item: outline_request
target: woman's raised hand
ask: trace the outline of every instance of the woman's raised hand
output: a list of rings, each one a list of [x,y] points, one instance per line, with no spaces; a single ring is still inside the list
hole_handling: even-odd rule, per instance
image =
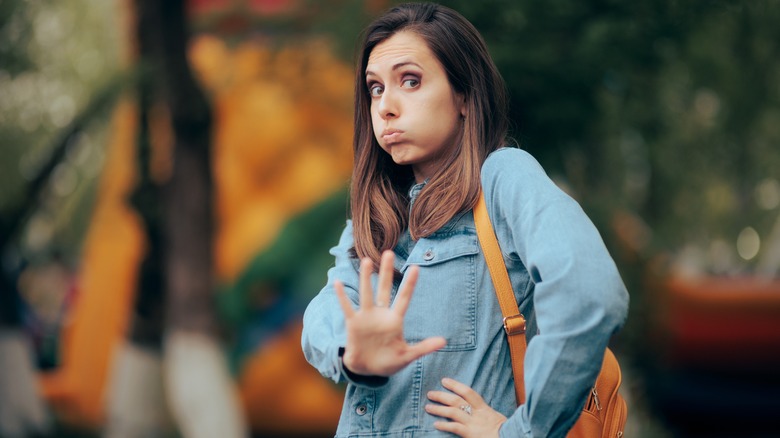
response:
[[[353,373],[363,375],[390,376],[418,358],[444,347],[447,343],[443,337],[432,337],[410,346],[405,340],[403,334],[403,322],[420,269],[416,266],[410,267],[391,307],[390,302],[392,288],[394,253],[386,250],[381,257],[375,302],[370,279],[373,271],[373,264],[368,258],[360,261],[359,308],[355,310],[346,294],[342,282],[334,281],[334,287],[345,316],[347,339],[343,359],[344,366]]]

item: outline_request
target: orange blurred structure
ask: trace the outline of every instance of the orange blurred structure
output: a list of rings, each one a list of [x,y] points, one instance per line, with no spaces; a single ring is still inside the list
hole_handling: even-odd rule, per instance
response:
[[[114,114],[110,151],[101,183],[98,200],[85,246],[78,286],[80,290],[64,328],[61,343],[61,366],[54,371],[40,376],[43,395],[67,421],[90,426],[97,426],[102,420],[104,387],[110,367],[111,352],[118,339],[124,336],[132,306],[133,293],[136,287],[137,270],[143,253],[144,237],[139,218],[124,201],[124,196],[133,186],[134,134],[137,127],[136,112],[133,105],[125,101],[120,103]]]

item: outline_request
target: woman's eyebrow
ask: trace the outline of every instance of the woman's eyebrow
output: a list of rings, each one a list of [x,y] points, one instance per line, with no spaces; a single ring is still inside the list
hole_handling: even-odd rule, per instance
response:
[[[392,70],[394,71],[402,67],[410,65],[415,66],[421,69],[422,69],[422,65],[421,67],[418,63],[411,61],[407,61],[405,62],[401,62],[394,65],[393,64]]]
[[[391,71],[395,71],[402,67],[412,65],[410,66],[415,66],[421,69],[422,70],[424,70],[421,65],[415,62],[411,61],[406,61],[404,62],[400,62],[392,66]],[[377,74],[370,70],[366,70],[366,76],[368,76],[372,75],[377,76],[375,75]]]

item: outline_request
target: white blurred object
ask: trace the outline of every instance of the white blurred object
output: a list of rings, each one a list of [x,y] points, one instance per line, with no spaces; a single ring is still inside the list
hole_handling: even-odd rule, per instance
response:
[[[39,434],[46,435],[50,433],[52,428],[52,422],[51,417],[38,389],[35,369],[31,356],[31,348],[25,335],[19,330],[0,329],[0,436],[7,438],[18,438],[27,437]]]
[[[717,238],[710,242],[709,250],[707,255],[708,259],[708,263],[714,275],[726,275],[726,276],[734,274],[737,264],[733,247],[727,241]]]
[[[703,275],[706,271],[705,266],[707,258],[707,253],[702,249],[697,246],[690,244],[685,244],[675,256],[671,267],[674,275],[686,278],[694,278]]]
[[[244,438],[249,436],[249,430],[233,379],[230,375],[224,354],[216,340],[203,334],[180,331],[175,331],[166,335],[164,343],[164,358],[163,369],[167,395],[170,409],[183,437],[188,438]]]
[[[757,275],[762,278],[771,279],[778,275],[780,272],[780,215],[779,215],[770,233],[766,239],[765,250],[761,255],[758,261],[757,270]]]
[[[112,371],[107,389],[107,415],[105,429],[103,436],[107,438],[158,438],[171,436],[174,428],[166,402],[162,374],[162,362],[160,354],[125,341],[117,347],[114,354]]]
[[[751,260],[759,253],[761,246],[761,240],[757,231],[752,227],[748,226],[739,233],[736,244],[738,253],[741,258],[745,260]]]
[[[772,210],[780,206],[780,183],[777,179],[768,178],[761,181],[756,188],[755,194],[757,203],[759,207],[765,210]]]

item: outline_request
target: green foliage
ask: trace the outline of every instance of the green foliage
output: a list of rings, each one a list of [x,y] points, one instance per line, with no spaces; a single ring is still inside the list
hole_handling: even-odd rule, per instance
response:
[[[29,40],[32,28],[25,22],[27,21],[25,5],[21,2],[17,1],[4,1],[0,3],[0,43],[0,65],[6,74],[14,75],[32,68],[31,61],[23,46],[17,42]]]
[[[91,99],[99,94],[98,90],[116,71],[116,28],[106,17],[111,15],[112,2],[95,4],[81,0],[67,0],[59,2],[5,0],[0,3],[0,126],[3,158],[0,162],[0,184],[4,189],[0,194],[0,227],[3,233],[17,233],[19,251],[28,258],[53,252],[64,252],[66,256],[76,256],[87,223],[95,191],[95,181],[101,167],[103,156],[102,144],[106,124],[91,122],[106,121],[108,112],[103,110],[84,121],[85,114],[96,111],[89,104]],[[46,186],[32,188],[42,171],[48,172]],[[18,223],[20,214],[25,215],[25,226],[21,229],[7,229]],[[56,166],[46,170],[47,163],[59,153],[61,158]],[[26,208],[31,196],[37,204],[33,209]],[[78,133],[72,130],[78,124]]]
[[[459,0],[444,2],[469,18],[482,33],[508,85],[516,137],[524,148],[533,153],[551,174],[578,198],[610,242],[619,232],[613,222],[616,212],[629,212],[644,222],[651,237],[634,248],[647,258],[659,252],[677,252],[692,245],[699,248],[699,270],[729,274],[752,270],[761,252],[749,263],[736,255],[737,234],[752,226],[765,241],[780,210],[776,204],[757,201],[757,189],[771,194],[780,174],[780,55],[780,3],[769,1],[743,2],[618,1],[534,0],[525,1],[493,0],[478,3]]]

